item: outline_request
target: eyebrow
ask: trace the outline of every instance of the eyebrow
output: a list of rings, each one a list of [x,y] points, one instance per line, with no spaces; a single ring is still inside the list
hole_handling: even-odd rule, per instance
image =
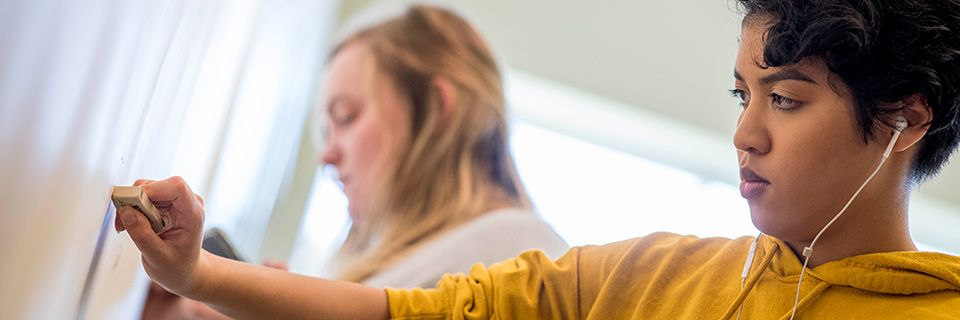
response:
[[[818,83],[798,70],[789,68],[780,70],[772,74],[763,77],[758,81],[764,85],[776,82],[789,80],[793,80],[807,82],[815,84]],[[741,74],[738,71],[734,70],[734,78],[741,81],[745,81]]]

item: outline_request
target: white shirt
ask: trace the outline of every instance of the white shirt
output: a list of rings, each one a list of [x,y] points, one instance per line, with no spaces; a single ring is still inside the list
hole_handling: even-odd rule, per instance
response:
[[[545,222],[533,213],[522,209],[508,208],[493,211],[482,215],[460,226],[441,235],[420,248],[402,260],[363,281],[367,285],[377,287],[408,288],[433,288],[444,274],[467,273],[473,265],[479,262],[488,265],[517,256],[524,251],[539,249],[552,259],[556,259],[563,255],[569,248],[566,242]]]

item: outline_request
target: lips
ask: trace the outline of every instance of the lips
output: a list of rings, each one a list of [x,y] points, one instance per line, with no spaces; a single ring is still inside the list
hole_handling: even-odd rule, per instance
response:
[[[346,176],[342,175],[338,175],[337,177],[334,177],[334,179],[337,183],[342,191],[346,192],[346,188],[349,180]]]
[[[750,199],[755,197],[764,192],[767,186],[769,186],[770,182],[764,179],[748,167],[743,167],[740,171],[741,180],[740,189],[741,195],[743,198]]]

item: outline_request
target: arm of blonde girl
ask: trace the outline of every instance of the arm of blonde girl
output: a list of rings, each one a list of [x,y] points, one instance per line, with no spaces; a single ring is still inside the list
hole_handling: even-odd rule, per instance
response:
[[[282,318],[287,319],[325,318],[344,319],[388,319],[387,295],[383,290],[356,284],[308,277],[218,257],[201,249],[204,214],[201,202],[180,177],[159,181],[141,180],[134,184],[140,186],[160,211],[168,216],[173,227],[159,234],[154,233],[145,217],[134,209],[127,207],[119,209],[116,223],[118,231],[126,230],[141,252],[145,272],[157,283],[170,292],[205,303],[222,313],[236,319]]]

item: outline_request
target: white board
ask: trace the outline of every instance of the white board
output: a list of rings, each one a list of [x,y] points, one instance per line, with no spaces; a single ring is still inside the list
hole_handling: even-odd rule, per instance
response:
[[[113,209],[108,202],[112,186],[132,184],[135,177],[168,177],[185,111],[169,101],[188,93],[177,87],[163,85],[177,82],[188,67],[190,49],[170,47],[191,39],[174,39],[179,28],[201,18],[203,6],[189,5],[187,1],[14,1],[0,1],[0,124],[0,180],[3,184],[0,200],[0,267],[0,319],[128,319],[138,317],[147,283],[139,264],[139,253],[126,235],[113,232]]]

